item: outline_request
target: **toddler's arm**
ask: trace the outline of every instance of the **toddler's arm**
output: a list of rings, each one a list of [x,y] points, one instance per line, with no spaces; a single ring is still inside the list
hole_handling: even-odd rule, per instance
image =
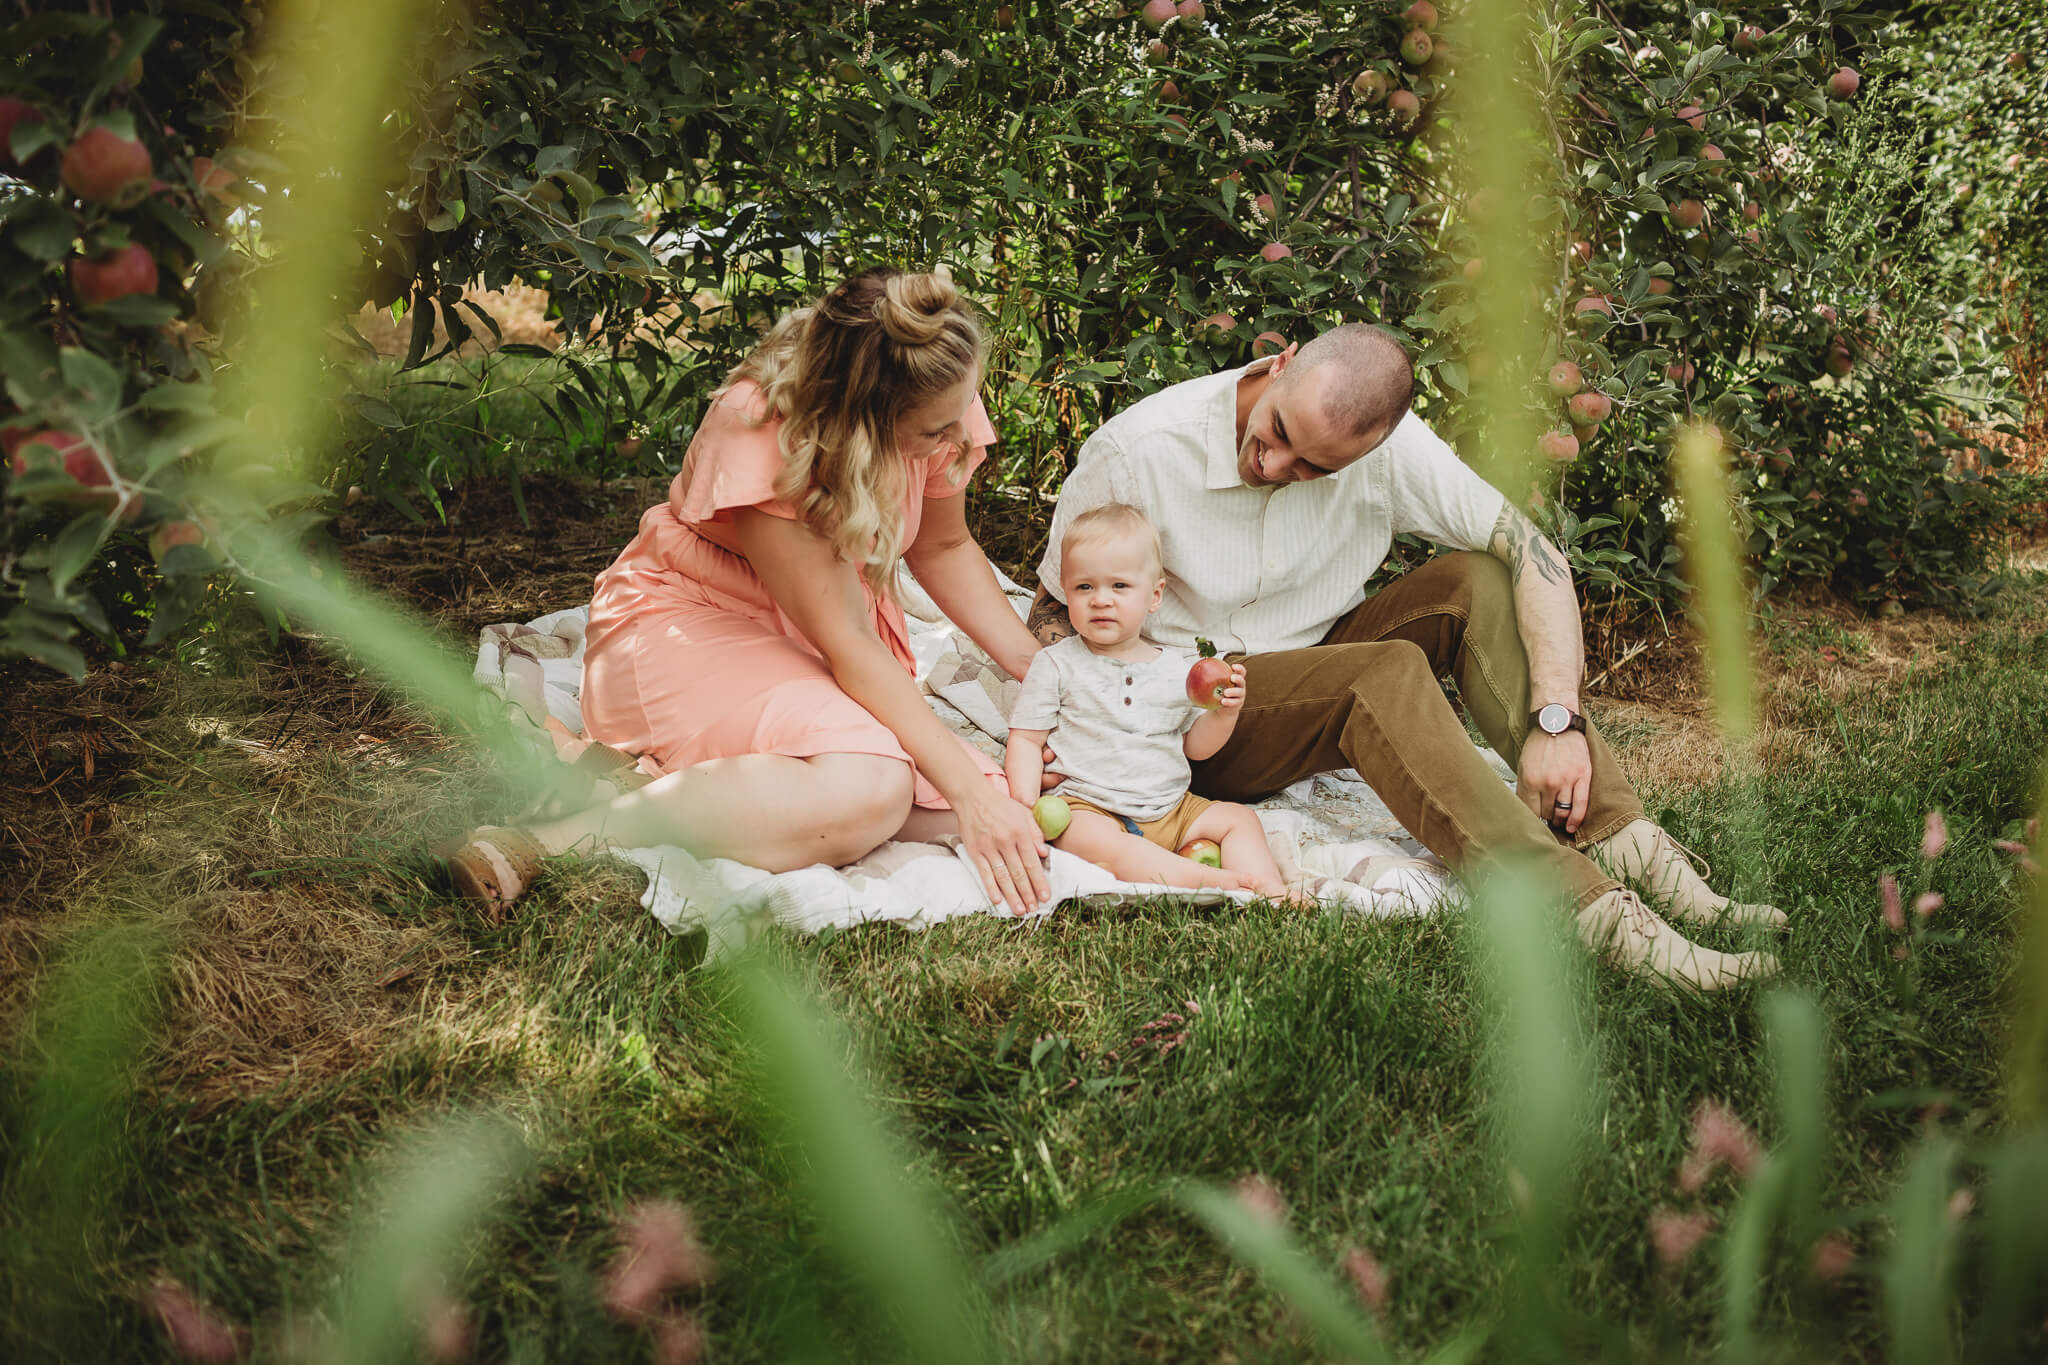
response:
[[[1049,730],[1027,730],[1011,728],[1006,742],[1004,770],[1013,798],[1027,805],[1035,803],[1041,794],[1041,777],[1043,762],[1043,746]]]
[[[1183,752],[1189,759],[1198,761],[1213,756],[1226,744],[1232,733],[1245,700],[1245,670],[1241,664],[1231,664],[1231,681],[1221,694],[1219,710],[1204,712],[1184,735]]]

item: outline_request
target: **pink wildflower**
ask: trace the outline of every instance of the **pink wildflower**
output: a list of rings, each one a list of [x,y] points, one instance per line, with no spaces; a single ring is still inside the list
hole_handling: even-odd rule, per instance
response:
[[[1261,1222],[1276,1227],[1285,1221],[1286,1207],[1278,1187],[1261,1174],[1251,1174],[1239,1179],[1232,1190],[1239,1205]]]
[[[1945,900],[1941,894],[1932,891],[1923,893],[1917,897],[1913,907],[1914,914],[1919,918],[1925,919],[1944,906]]]
[[[419,1330],[423,1354],[437,1365],[451,1365],[470,1356],[474,1345],[474,1329],[467,1310],[444,1293],[436,1292],[422,1297],[419,1319]]]
[[[1740,1177],[1747,1177],[1753,1169],[1760,1153],[1756,1140],[1742,1120],[1730,1109],[1716,1101],[1703,1101],[1695,1111],[1693,1125],[1693,1149],[1711,1162],[1726,1162]]]
[[[1384,1314],[1390,1301],[1388,1276],[1383,1266],[1370,1251],[1354,1248],[1346,1252],[1345,1269],[1362,1304],[1377,1314]]]
[[[1975,1194],[1968,1186],[1957,1188],[1947,1203],[1946,1212],[1950,1221],[1959,1223],[1965,1219],[1975,1207]]]
[[[1923,858],[1931,860],[1939,856],[1945,849],[1948,837],[1944,819],[1940,811],[1936,810],[1926,813],[1921,854]]]
[[[1710,1214],[1703,1212],[1683,1214],[1660,1208],[1652,1213],[1649,1222],[1651,1241],[1661,1263],[1669,1268],[1684,1263],[1713,1228],[1714,1220]]]
[[[1888,872],[1879,877],[1882,916],[1886,925],[1895,932],[1905,932],[1906,925],[1902,909],[1899,888],[1895,877]]]
[[[632,1320],[653,1316],[664,1294],[672,1288],[700,1284],[710,1276],[711,1262],[698,1243],[688,1211],[671,1200],[655,1200],[638,1203],[617,1226],[622,1247],[607,1276],[604,1302],[608,1311],[623,1319]]]
[[[181,1358],[210,1365],[224,1365],[240,1358],[244,1345],[244,1331],[227,1320],[174,1279],[161,1277],[152,1283],[146,1295],[147,1304],[162,1324],[174,1351]]]
[[[663,1314],[654,1324],[654,1358],[658,1365],[693,1365],[704,1357],[706,1343],[703,1328],[695,1316],[685,1312],[672,1311]]]
[[[1810,1265],[1811,1272],[1816,1279],[1826,1282],[1838,1280],[1852,1267],[1856,1259],[1854,1249],[1845,1233],[1835,1231],[1826,1234],[1817,1241],[1813,1249]]]
[[[1201,1014],[1201,1008],[1198,1002],[1192,998],[1183,1002],[1183,1007],[1189,1016],[1195,1016]]]

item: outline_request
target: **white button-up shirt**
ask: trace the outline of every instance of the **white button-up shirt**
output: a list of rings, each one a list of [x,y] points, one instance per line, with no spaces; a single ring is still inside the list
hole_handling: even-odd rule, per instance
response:
[[[1059,494],[1049,544],[1038,570],[1041,583],[1062,601],[1060,544],[1075,515],[1108,502],[1130,503],[1150,517],[1161,537],[1166,583],[1163,603],[1148,625],[1147,637],[1172,648],[1191,649],[1204,636],[1223,653],[1261,653],[1316,645],[1338,619],[1365,600],[1364,585],[1386,559],[1395,533],[1412,534],[1455,549],[1484,550],[1506,502],[1411,410],[1386,442],[1333,476],[1257,489],[1242,483],[1237,466],[1236,399],[1239,378],[1268,361],[1189,381],[1152,394],[1110,420],[1087,441]]]

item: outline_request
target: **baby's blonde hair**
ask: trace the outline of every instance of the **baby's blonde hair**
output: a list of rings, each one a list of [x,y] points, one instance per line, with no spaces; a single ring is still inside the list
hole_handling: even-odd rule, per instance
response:
[[[1069,525],[1062,540],[1061,554],[1063,562],[1076,547],[1125,537],[1142,538],[1148,549],[1152,566],[1163,575],[1163,551],[1158,531],[1141,510],[1129,504],[1113,502],[1094,507],[1077,515]]]
[[[762,418],[781,417],[778,439],[783,463],[774,491],[797,506],[806,525],[829,540],[880,594],[893,595],[895,571],[904,550],[901,515],[907,464],[898,451],[896,421],[910,407],[979,372],[983,335],[971,306],[946,277],[877,267],[847,279],[813,307],[791,312],[729,376],[725,389],[745,379],[759,384],[767,403]],[[968,449],[957,444],[948,472],[963,468]]]

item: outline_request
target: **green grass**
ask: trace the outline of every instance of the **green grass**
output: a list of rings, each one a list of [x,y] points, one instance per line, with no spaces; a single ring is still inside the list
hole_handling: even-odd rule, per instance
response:
[[[390,768],[316,752],[280,778],[219,747],[188,761],[198,778],[152,796],[154,831],[78,910],[85,917],[197,916],[209,896],[263,894],[289,915],[368,911],[366,934],[410,935],[423,967],[394,990],[401,1024],[352,1061],[223,1099],[180,1060],[179,973],[168,970],[157,1047],[118,1126],[133,1163],[108,1171],[78,1310],[53,1317],[21,1279],[0,1301],[9,1359],[153,1356],[158,1336],[132,1295],[156,1271],[174,1273],[276,1350],[285,1319],[333,1300],[354,1213],[380,1186],[384,1144],[458,1107],[511,1113],[535,1156],[459,1272],[489,1359],[645,1359],[646,1339],[595,1307],[616,1214],[643,1197],[686,1202],[721,1269],[699,1302],[719,1359],[901,1358],[861,1267],[836,1256],[803,1192],[806,1159],[755,1084],[765,1041],[734,971],[691,968],[696,945],[664,934],[634,903],[631,880],[604,866],[562,870],[500,927],[453,904],[421,844],[506,800],[449,752]],[[903,1144],[907,1171],[950,1209],[942,1231],[978,1291],[1002,1359],[1301,1360],[1315,1351],[1311,1330],[1166,1192],[1177,1181],[1266,1176],[1286,1199],[1290,1231],[1335,1284],[1347,1248],[1370,1249],[1392,1277],[1384,1334],[1409,1355],[1502,1313],[1515,1227],[1488,1051],[1504,1024],[1484,985],[1480,936],[1469,921],[1379,922],[1161,903],[1135,910],[1069,909],[1038,928],[988,920],[769,940],[768,956],[817,991],[854,1040],[830,1047]],[[1989,846],[2025,822],[2048,738],[2048,586],[2035,582],[1947,660],[1882,693],[1804,702],[1799,722],[1820,736],[1809,761],[1753,784],[1646,793],[1677,837],[1793,915],[1785,974],[1825,1015],[1828,1147],[1817,1199],[1868,1254],[1843,1282],[1815,1285],[1797,1247],[1776,1252],[1762,1286],[1762,1329],[1830,1359],[1882,1356],[1886,1323],[1872,1263],[1888,1233],[1875,1213],[1928,1131],[1973,1137],[1998,1129],[2003,1012],[2022,900],[2010,859]],[[1675,1272],[1659,1267],[1645,1229],[1654,1209],[1703,1207],[1726,1226],[1741,1188],[1724,1174],[1694,1199],[1673,1188],[1696,1103],[1717,1098],[1778,1138],[1759,992],[1686,999],[1573,959],[1596,1096],[1575,1115],[1577,1170],[1551,1271],[1591,1354],[1684,1356],[1716,1340],[1718,1236]],[[20,1103],[36,1064],[29,1048],[8,1074],[0,1235],[32,1243],[29,1133]],[[1879,871],[1948,898],[1905,963],[1878,917]],[[1079,1213],[1122,1197],[1127,1202],[1058,1254],[1014,1255]],[[1945,811],[1951,846],[1931,865],[1917,856],[1924,811]],[[199,701],[166,682],[159,732]],[[1163,1055],[1156,1039],[1184,1027],[1187,1041]]]

